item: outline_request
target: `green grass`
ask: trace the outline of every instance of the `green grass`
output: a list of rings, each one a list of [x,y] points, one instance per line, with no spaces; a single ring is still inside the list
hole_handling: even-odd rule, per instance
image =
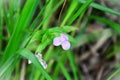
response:
[[[46,0],[43,4],[42,0],[0,0],[0,79],[3,80],[17,80],[21,78],[21,74],[24,74],[25,74],[25,80],[58,80],[61,78],[67,80],[84,80],[82,75],[81,70],[76,62],[76,54],[78,54],[72,50],[77,48],[83,46],[88,43],[97,41],[106,34],[108,34],[105,39],[109,39],[111,37],[119,35],[120,31],[120,25],[116,22],[97,15],[92,14],[92,10],[88,15],[87,11],[91,8],[102,11],[104,13],[108,13],[115,16],[119,17],[120,13],[112,9],[99,4],[94,2],[93,0],[65,0],[59,0]],[[61,34],[62,33],[64,33],[68,35],[70,43],[71,43],[71,48],[65,52],[60,46],[58,47],[53,46],[53,39]],[[100,31],[95,31],[88,34],[84,32],[88,26],[91,22],[91,20],[95,20],[109,27]],[[38,52],[42,54],[43,58],[46,62],[48,66],[47,69],[44,69],[37,59],[34,54]],[[119,47],[118,42],[117,40],[114,46],[114,51],[108,54],[107,57],[108,59],[116,55],[117,52],[119,52],[120,46]],[[120,72],[119,67],[112,75],[108,76],[108,80],[110,80]],[[24,62],[24,60],[26,60],[25,67],[26,70],[22,73],[21,67]],[[28,59],[32,61],[32,64],[27,64]],[[59,22],[58,19],[59,15],[60,17]],[[3,44],[4,41],[6,45]],[[25,1],[24,5],[23,1]],[[62,5],[65,4],[65,6]],[[63,9],[62,11],[60,10]]]

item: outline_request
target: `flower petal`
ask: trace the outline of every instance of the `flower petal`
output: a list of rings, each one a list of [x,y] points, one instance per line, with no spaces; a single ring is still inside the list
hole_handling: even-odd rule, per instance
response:
[[[66,41],[65,40],[62,44],[62,48],[65,50],[68,50],[70,47],[70,42]]]
[[[54,46],[58,46],[62,44],[61,43],[60,37],[56,37],[55,39],[54,37],[53,44]]]
[[[66,40],[68,40],[68,36],[65,34],[60,34],[61,39],[64,38]]]
[[[39,61],[45,70],[47,68],[47,64],[46,63],[43,59],[39,59]]]
[[[32,63],[31,60],[28,60],[28,64],[31,64]]]
[[[42,54],[38,53],[34,55],[38,58],[42,58]]]

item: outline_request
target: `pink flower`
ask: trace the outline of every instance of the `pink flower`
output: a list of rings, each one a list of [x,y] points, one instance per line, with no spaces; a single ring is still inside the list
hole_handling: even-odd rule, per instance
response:
[[[64,50],[68,50],[70,47],[70,42],[68,40],[68,36],[64,34],[60,34],[60,37],[58,37],[54,38],[53,43],[54,46],[60,46],[61,45]]]

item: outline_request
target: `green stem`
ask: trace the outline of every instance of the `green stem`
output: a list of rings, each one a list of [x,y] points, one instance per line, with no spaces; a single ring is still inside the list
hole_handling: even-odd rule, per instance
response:
[[[1,37],[3,36],[3,0],[0,0],[0,40],[1,38],[0,42],[0,55],[2,52],[2,38]]]

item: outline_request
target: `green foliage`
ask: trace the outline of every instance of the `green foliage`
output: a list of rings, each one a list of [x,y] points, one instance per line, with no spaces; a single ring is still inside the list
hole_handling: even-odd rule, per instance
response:
[[[39,70],[43,75],[44,76],[45,76],[47,80],[52,80],[50,76],[49,76],[42,66],[33,54],[34,53],[32,53],[28,50],[26,49],[24,49],[21,51],[20,52],[21,55],[29,60],[33,61],[32,62]]]
[[[85,44],[99,40],[101,37],[107,34],[106,38],[108,39],[109,38],[120,34],[120,26],[119,24],[115,22],[99,16],[97,14],[96,16],[91,13],[89,15],[87,14],[86,13],[89,8],[89,7],[106,12],[119,17],[120,13],[114,10],[104,6],[96,3],[92,0],[66,0],[68,1],[62,0],[46,0],[44,4],[43,4],[42,0],[25,0],[25,4],[23,4],[23,0],[0,0],[0,79],[3,80],[13,80],[18,79],[20,78],[20,74],[22,73],[20,69],[23,62],[22,59],[29,60],[33,61],[32,62],[31,66],[26,63],[26,68],[25,72],[26,80],[46,80],[44,79],[51,80],[58,80],[62,74],[63,78],[61,79],[74,80],[79,80],[79,79],[83,80],[82,77],[80,69],[79,69],[77,63],[76,65],[75,55],[72,50],[75,48],[82,46]],[[62,33],[68,35],[70,43],[71,43],[71,48],[65,52],[61,47],[57,47],[53,46],[53,39],[61,34]],[[95,31],[88,34],[89,33],[84,33],[87,27],[91,20],[94,20],[102,23],[109,26],[108,28],[100,31]],[[34,54],[38,52],[43,55],[43,60],[46,61],[46,62],[48,66],[46,70],[44,69]],[[114,51],[107,55],[107,59],[115,55],[120,50],[120,46],[118,45],[118,41],[114,46]],[[61,19],[59,22],[57,18],[55,14],[59,15],[57,13],[61,8],[66,9],[61,12]],[[119,69],[111,75],[108,79],[109,80],[120,72],[120,69]],[[4,32],[4,27],[7,34],[7,35],[3,34]],[[3,41],[8,44],[7,45],[3,45]],[[6,6],[8,2],[9,6]],[[37,8],[41,10],[37,11]],[[3,47],[5,47],[5,50],[3,50]],[[66,4],[65,2],[69,3],[70,4]],[[55,23],[52,22],[53,19]],[[62,5],[65,4],[65,6]],[[81,25],[81,27],[78,26]],[[71,75],[72,72],[72,77]]]
[[[38,0],[31,1],[27,0],[26,4],[25,5],[23,10],[22,11],[21,15],[18,20],[15,26],[14,32],[13,33],[11,37],[7,46],[3,55],[2,61],[4,62],[5,61],[11,56],[16,53],[14,52],[19,48],[21,44],[20,44],[23,39],[25,32],[24,32],[26,28],[29,24],[31,20],[33,15],[38,3]],[[18,36],[19,34],[19,38]]]

